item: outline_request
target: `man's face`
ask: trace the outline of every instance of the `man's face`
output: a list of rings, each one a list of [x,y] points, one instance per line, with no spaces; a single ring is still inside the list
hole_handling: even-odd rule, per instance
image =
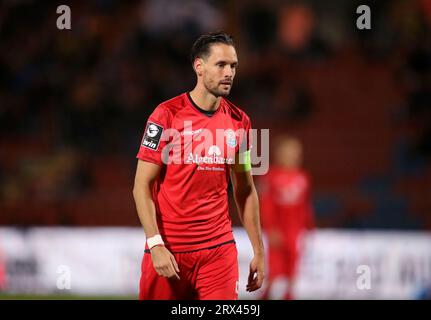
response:
[[[235,75],[238,62],[236,51],[233,46],[224,44],[213,44],[210,48],[210,52],[207,58],[201,59],[201,64],[197,71],[202,77],[205,88],[216,97],[221,96],[227,96],[230,92]]]

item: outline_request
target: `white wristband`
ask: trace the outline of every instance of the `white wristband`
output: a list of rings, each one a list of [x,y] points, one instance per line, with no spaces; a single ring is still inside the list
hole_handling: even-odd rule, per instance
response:
[[[155,246],[160,245],[164,245],[164,242],[160,234],[158,234],[152,237],[147,239],[147,244],[149,249],[153,248]]]

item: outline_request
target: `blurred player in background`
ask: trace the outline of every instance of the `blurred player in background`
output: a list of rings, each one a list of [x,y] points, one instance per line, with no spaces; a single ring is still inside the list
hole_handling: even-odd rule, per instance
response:
[[[133,193],[139,217],[144,228],[147,239],[146,252],[143,257],[139,299],[238,299],[238,263],[236,246],[233,236],[229,213],[227,190],[231,174],[238,212],[252,244],[254,256],[251,262],[247,290],[253,292],[262,286],[265,260],[260,225],[258,198],[251,173],[250,152],[250,120],[245,113],[225,98],[230,92],[238,62],[235,48],[231,37],[224,33],[203,34],[193,45],[191,56],[193,68],[197,76],[197,84],[191,92],[184,93],[160,104],[149,117],[142,142],[137,156],[138,162]],[[167,145],[174,146],[172,152],[179,149],[184,159],[178,163],[166,161],[176,160]],[[205,148],[199,149],[202,141],[206,142]],[[221,139],[216,138],[221,129],[222,133]],[[180,134],[171,136],[174,130]],[[234,133],[242,131],[242,135]]]
[[[298,139],[283,135],[276,139],[273,147],[275,162],[270,169],[267,175],[261,178],[259,186],[262,214],[262,223],[268,239],[269,274],[268,285],[262,299],[293,299],[292,291],[300,255],[300,238],[305,230],[314,228],[314,221],[312,207],[310,200],[310,183],[308,175],[301,167],[302,159],[302,145]]]
[[[0,292],[6,289],[6,263],[3,253],[0,247]]]

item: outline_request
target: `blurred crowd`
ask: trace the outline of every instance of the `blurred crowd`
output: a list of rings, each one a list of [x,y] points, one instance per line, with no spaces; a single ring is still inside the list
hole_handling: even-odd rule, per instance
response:
[[[401,158],[403,174],[413,173],[430,178],[431,132],[430,66],[431,62],[431,0],[374,1],[371,6],[373,29],[359,31],[356,27],[356,7],[363,3],[359,1],[253,1],[169,0],[126,1],[99,0],[95,1],[70,1],[72,30],[57,30],[56,1],[8,0],[0,3],[0,210],[10,213],[2,217],[0,223],[45,224],[42,214],[40,219],[13,218],[18,211],[27,212],[29,203],[57,203],[58,216],[62,214],[62,202],[78,203],[82,198],[91,197],[97,192],[106,195],[97,201],[116,196],[117,212],[125,218],[114,220],[101,212],[97,224],[137,224],[132,204],[131,191],[136,155],[146,120],[157,104],[192,88],[195,80],[189,59],[189,50],[194,40],[205,31],[224,30],[233,35],[240,58],[238,73],[230,99],[250,115],[254,128],[269,128],[275,133],[293,133],[304,140],[305,148],[311,149],[325,140],[314,124],[328,121],[331,109],[321,104],[321,89],[327,81],[337,84],[329,100],[334,114],[342,108],[355,114],[357,107],[341,104],[337,94],[349,91],[346,96],[355,101],[374,74],[367,71],[374,69],[391,79],[391,92],[397,92],[388,105],[379,105],[388,117],[380,118],[380,126],[398,134],[381,143],[390,148],[398,147],[402,154],[387,163]],[[317,224],[334,227],[365,226],[362,222],[352,223],[351,209],[343,203],[330,209],[341,212],[338,216],[325,219],[325,210],[328,198],[316,202]],[[316,193],[326,194],[331,184],[320,172],[329,168],[319,168],[318,159],[308,163],[311,174],[315,171]],[[431,215],[431,205],[426,201],[428,180],[419,179],[421,203],[418,209]],[[343,88],[344,78],[347,73],[359,83],[359,88]],[[354,213],[370,209],[349,197]],[[367,99],[374,101],[386,101],[383,97],[388,90],[383,89]],[[354,192],[358,187],[343,181],[337,188]],[[120,198],[118,189],[130,192],[130,198]],[[421,222],[420,228],[431,227],[431,220]],[[356,121],[349,118],[344,125],[347,129]],[[359,183],[361,178],[373,178],[358,174],[354,181]],[[344,132],[335,132],[331,137],[349,134]],[[315,75],[326,74],[332,79],[324,79]],[[53,223],[62,223],[67,220],[57,218]],[[78,220],[71,219],[66,223],[77,224]],[[335,191],[330,199],[339,200]],[[354,149],[355,145],[344,145],[348,149]],[[414,210],[414,203],[405,210]],[[355,76],[360,68],[362,76]],[[390,84],[378,83],[384,88]],[[395,227],[403,227],[402,221]],[[36,210],[44,211],[43,205]]]

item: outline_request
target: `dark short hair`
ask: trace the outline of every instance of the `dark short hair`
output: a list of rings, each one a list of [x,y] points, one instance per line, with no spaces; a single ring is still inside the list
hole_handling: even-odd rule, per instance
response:
[[[206,58],[209,54],[211,45],[219,43],[234,46],[233,38],[229,34],[222,32],[210,32],[212,33],[207,33],[200,36],[195,42],[192,47],[190,55],[191,63],[193,64],[196,58]]]

